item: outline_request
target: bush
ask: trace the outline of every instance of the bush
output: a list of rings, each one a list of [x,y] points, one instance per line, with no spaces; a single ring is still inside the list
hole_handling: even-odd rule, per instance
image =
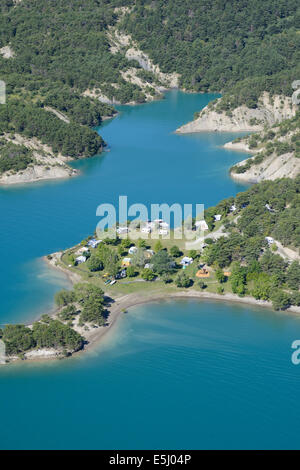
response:
[[[173,245],[170,249],[170,255],[175,258],[177,258],[181,256],[182,254],[181,250],[178,247],[178,246]]]
[[[55,301],[58,306],[63,306],[68,304],[74,301],[75,298],[74,291],[70,291],[63,289],[62,290],[56,293],[55,296]]]
[[[135,277],[137,274],[137,273],[134,267],[133,266],[129,266],[126,270],[126,273],[129,278]]]
[[[289,294],[281,290],[275,290],[271,293],[270,299],[272,302],[273,308],[276,310],[284,310],[288,308],[291,304],[291,298]]]
[[[103,262],[102,262],[100,257],[99,254],[95,253],[93,253],[90,257],[87,264],[90,270],[90,271],[94,272],[98,271],[103,270]]]
[[[141,276],[144,280],[148,281],[152,281],[155,277],[155,276],[154,272],[150,269],[148,268],[146,268],[142,270]]]

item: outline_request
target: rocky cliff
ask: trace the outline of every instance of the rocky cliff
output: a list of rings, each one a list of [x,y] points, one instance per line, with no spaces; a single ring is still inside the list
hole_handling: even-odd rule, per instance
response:
[[[272,97],[266,92],[260,98],[257,108],[251,109],[243,105],[231,111],[223,112],[218,111],[218,104],[221,98],[215,103],[207,106],[200,112],[198,117],[193,121],[182,126],[175,132],[183,134],[185,133],[208,132],[254,132],[262,130],[265,125],[271,126],[284,120],[293,117],[296,112],[296,107],[293,105],[290,97],[276,95]]]

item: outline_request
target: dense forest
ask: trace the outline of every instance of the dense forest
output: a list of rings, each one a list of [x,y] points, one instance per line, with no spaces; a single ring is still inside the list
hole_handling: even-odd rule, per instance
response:
[[[13,57],[8,59],[0,56],[0,79],[6,82],[7,104],[0,107],[0,133],[19,133],[29,137],[36,137],[44,143],[50,145],[55,153],[59,152],[72,158],[87,157],[101,152],[104,142],[92,128],[100,125],[103,116],[112,116],[115,111],[112,106],[81,95],[85,89],[107,84],[110,88],[112,82],[122,82],[124,89],[116,89],[117,98],[124,102],[128,99],[144,100],[138,88],[122,80],[119,71],[129,62],[122,57],[111,55],[105,33],[108,25],[113,24],[116,19],[113,8],[120,2],[97,2],[92,0],[83,2],[47,1],[24,1],[16,5],[11,1],[1,2],[0,29],[0,48],[8,45],[13,51]],[[62,120],[56,114],[49,112],[49,108],[61,112],[66,119]],[[12,169],[17,170],[20,164],[10,162]],[[22,170],[27,159],[17,157],[18,162],[22,161]],[[2,164],[1,169],[7,169],[7,164]]]
[[[125,80],[121,74],[134,65],[139,76],[150,83],[154,78],[149,71],[142,69],[136,61],[129,61],[122,50],[112,52],[108,34],[113,27],[131,36],[141,49],[147,53],[163,72],[177,72],[180,76],[180,86],[185,89],[199,91],[221,91],[224,95],[220,105],[227,110],[243,103],[255,108],[259,96],[263,90],[291,95],[291,82],[300,77],[300,10],[297,0],[238,1],[212,0],[167,1],[163,0],[43,0],[23,0],[17,3],[10,0],[2,0],[0,7],[0,49],[9,47],[10,59],[0,55],[0,78],[5,81],[7,89],[7,105],[1,106],[0,132],[18,132],[30,136],[35,136],[53,147],[54,151],[73,157],[89,156],[101,151],[103,142],[91,128],[100,125],[103,116],[113,116],[114,108],[82,93],[95,90],[102,93],[110,99],[122,102],[145,102],[145,92],[136,84]],[[49,108],[61,112],[66,119],[50,113]]]
[[[6,325],[4,329],[0,331],[0,336],[4,342],[6,347],[6,351],[9,356],[14,355],[21,355],[35,348],[52,348],[64,351],[66,355],[70,352],[76,351],[82,348],[84,343],[83,339],[75,330],[59,321],[60,320],[53,320],[45,314],[45,318],[39,321],[34,323],[32,329],[22,324],[10,325]]]
[[[268,181],[255,185],[246,191],[220,202],[217,206],[206,210],[205,217],[210,227],[214,229],[214,214],[222,214],[227,235],[215,241],[208,238],[203,258],[209,265],[213,265],[218,268],[231,267],[232,273],[230,280],[232,292],[241,295],[249,294],[257,299],[266,300],[271,300],[275,309],[284,309],[291,305],[300,305],[300,266],[298,261],[288,263],[277,251],[277,245],[273,243],[269,245],[266,237],[270,237],[279,242],[284,246],[288,246],[297,252],[300,245],[300,175],[295,180],[289,179],[279,179],[274,182]],[[230,210],[231,204],[235,204],[234,220]]]
[[[169,1],[161,0],[138,0],[130,15],[126,15],[121,26],[133,36],[147,53],[158,63],[164,72],[177,71],[181,76],[181,86],[186,89],[200,91],[223,91],[226,95],[226,101],[233,108],[242,103],[254,108],[262,91],[292,95],[291,83],[300,77],[300,38],[299,34],[300,22],[300,9],[298,0],[267,0],[263,2],[256,0],[210,0]]]
[[[24,146],[14,144],[10,142],[6,142],[4,139],[0,139],[0,152],[1,156],[0,161],[0,174],[8,171],[12,170],[16,172],[24,170],[29,165],[34,162],[34,159],[31,151]]]

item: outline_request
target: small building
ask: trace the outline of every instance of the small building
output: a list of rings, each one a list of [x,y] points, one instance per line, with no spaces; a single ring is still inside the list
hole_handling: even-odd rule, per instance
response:
[[[131,264],[132,263],[131,258],[127,257],[123,259],[122,262],[122,266],[125,267],[129,267]]]
[[[192,264],[193,260],[194,259],[186,256],[180,261],[180,264],[184,266],[190,266],[188,265]]]
[[[164,229],[168,229],[169,228],[169,224],[165,222],[161,222],[160,225],[161,228]]]
[[[167,229],[160,229],[159,231],[159,235],[167,235],[169,233]]]
[[[137,250],[138,250],[136,246],[131,246],[128,251],[129,254],[133,254],[137,252]]]
[[[221,214],[217,214],[215,215],[214,216],[214,220],[216,221],[220,221],[222,216]]]
[[[87,245],[92,248],[95,248],[103,241],[101,240],[92,239],[88,241]]]
[[[266,236],[268,237],[265,237],[266,242],[267,240],[268,245],[272,245],[274,243],[274,239],[272,237]]]
[[[79,264],[81,264],[87,261],[85,260],[88,259],[84,256],[82,255],[80,256],[75,259],[75,263],[78,265]]]
[[[227,277],[230,277],[231,276],[231,272],[229,271],[224,271],[224,275]]]
[[[146,263],[144,266],[145,269],[152,269],[153,268],[153,264],[151,263]]]
[[[117,232],[119,234],[124,234],[129,232],[129,231],[128,227],[118,227]]]
[[[230,212],[232,212],[236,211],[236,206],[233,204],[230,208]]]
[[[143,233],[151,233],[152,230],[151,227],[147,226],[143,227],[141,229],[142,234]]]
[[[196,221],[195,224],[196,230],[202,230],[200,231],[208,230],[208,226],[205,220],[203,219],[204,220]]]
[[[196,277],[199,278],[206,278],[210,277],[210,274],[208,270],[204,268],[197,270]]]
[[[86,247],[81,247],[78,251],[77,250],[75,254],[77,255],[80,255],[84,253],[89,251],[90,250]]]

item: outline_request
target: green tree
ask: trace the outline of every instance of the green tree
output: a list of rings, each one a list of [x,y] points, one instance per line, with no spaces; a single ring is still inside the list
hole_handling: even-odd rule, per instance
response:
[[[140,248],[146,248],[146,241],[143,239],[139,238],[137,242],[137,246]]]
[[[181,250],[178,248],[179,247],[175,245],[170,248],[170,255],[174,257],[175,258],[177,258],[181,256],[182,254]]]
[[[226,281],[226,277],[222,269],[218,268],[215,273],[216,278],[219,283],[224,283]]]
[[[131,278],[136,276],[137,274],[137,273],[134,267],[133,266],[129,266],[128,268],[127,266],[126,272],[127,276]]]
[[[288,287],[292,289],[298,290],[300,286],[300,266],[299,262],[295,261],[293,261],[289,267],[287,271],[287,275],[286,278]]]
[[[98,253],[93,253],[90,257],[87,264],[88,264],[89,269],[93,272],[99,271],[103,269],[103,262],[102,262]]]
[[[291,300],[290,295],[282,290],[275,289],[271,294],[270,299],[272,302],[273,308],[276,310],[284,310],[288,308],[291,304]]]
[[[63,289],[62,290],[56,293],[55,296],[55,301],[58,306],[63,306],[68,304],[69,303],[73,302],[74,298],[74,292]]]
[[[177,287],[182,288],[187,288],[191,286],[192,282],[190,278],[188,277],[186,273],[183,272],[179,272],[175,279],[175,283]]]
[[[230,278],[232,292],[241,296],[245,295],[246,291],[246,281],[247,269],[243,267],[239,266],[240,265],[236,262],[233,266],[232,272]]]
[[[31,329],[21,324],[15,325],[6,325],[3,331],[3,336],[2,338],[5,344],[7,354],[11,355],[23,353],[35,347],[36,344],[33,337]]]
[[[188,256],[194,259],[197,258],[198,254],[196,250],[191,250],[188,252]]]
[[[157,240],[157,241],[154,246],[154,251],[157,253],[163,249],[163,246],[160,240]]]
[[[167,251],[163,250],[162,250],[153,255],[151,262],[153,265],[153,271],[160,275],[164,273],[170,273],[174,272],[174,263],[173,258],[168,255]]]
[[[146,260],[145,250],[142,248],[138,248],[136,252],[132,255],[132,263],[133,265],[138,267],[141,268],[145,266]]]
[[[105,324],[106,320],[106,310],[104,309],[102,299],[98,297],[90,297],[85,299],[83,304],[83,308],[81,312],[79,320],[80,324],[89,323],[95,324],[101,326]]]
[[[151,281],[155,278],[155,274],[151,269],[147,268],[146,268],[142,270],[141,275],[142,278],[147,281]]]

